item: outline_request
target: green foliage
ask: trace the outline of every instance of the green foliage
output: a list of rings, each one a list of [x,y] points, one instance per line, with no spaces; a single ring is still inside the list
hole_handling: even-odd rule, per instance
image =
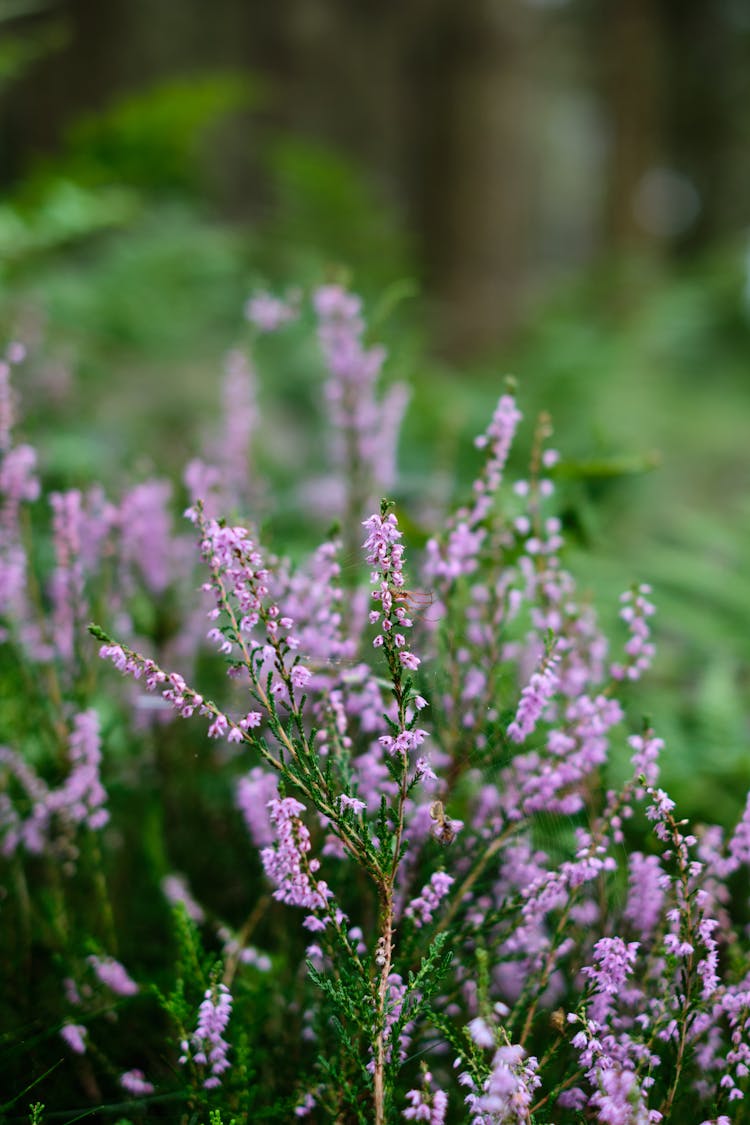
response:
[[[275,276],[294,277],[304,284],[320,279],[321,265],[329,274],[339,278],[353,276],[356,287],[368,296],[380,295],[386,286],[392,286],[394,277],[405,277],[410,269],[408,245],[393,212],[376,194],[353,163],[322,144],[287,136],[279,139],[268,147],[267,161],[274,201],[273,216],[264,230],[265,256]],[[410,283],[399,283],[398,288],[384,297],[383,314],[398,300],[400,292],[408,295]]]
[[[208,132],[229,114],[257,105],[260,86],[245,76],[225,73],[196,75],[184,80],[173,80],[115,102],[111,108],[78,121],[70,131],[60,156],[37,163],[11,197],[0,205],[0,284],[3,272],[14,271],[40,256],[83,243],[108,230],[129,226],[145,212],[150,212],[160,199],[195,194],[200,185]],[[25,51],[19,46],[18,71],[34,57],[30,41],[23,40]]]
[[[109,110],[90,115],[76,122],[68,135],[67,154],[63,166],[76,181],[98,186],[120,181],[152,196],[195,189],[201,180],[207,132],[227,115],[258,106],[261,98],[261,83],[247,75],[236,73],[199,74],[160,83],[153,88],[120,98]]]
[[[69,178],[48,178],[32,203],[0,203],[0,281],[4,272],[36,256],[59,250],[107,230],[128,224],[140,212],[140,201],[129,189],[117,186],[93,190]]]
[[[47,22],[32,33],[18,34],[9,33],[3,29],[3,36],[0,42],[0,91],[11,86],[13,82],[21,78],[33,63],[66,44],[67,37],[63,27],[55,22]],[[22,16],[32,14],[37,7],[36,0],[4,0],[0,6],[0,28]]]

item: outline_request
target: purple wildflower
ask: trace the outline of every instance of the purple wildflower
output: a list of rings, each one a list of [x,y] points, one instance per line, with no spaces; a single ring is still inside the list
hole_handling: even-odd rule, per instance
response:
[[[318,859],[306,859],[311,847],[309,831],[299,817],[306,807],[295,799],[289,797],[281,799],[273,799],[269,802],[270,818],[276,834],[275,846],[263,848],[261,860],[267,876],[276,886],[274,897],[283,902],[315,911],[324,910],[332,893],[324,881],[315,881],[310,877],[321,867]]]
[[[661,917],[665,899],[664,876],[658,857],[654,855],[646,856],[639,852],[634,852],[629,857],[629,893],[623,917],[643,940],[648,940],[653,934]]]
[[[220,984],[206,991],[199,1009],[197,1027],[189,1042],[182,1042],[182,1053],[178,1061],[183,1066],[191,1058],[196,1065],[208,1068],[209,1073],[202,1083],[205,1089],[216,1088],[221,1085],[221,1076],[229,1067],[228,1053],[230,1046],[223,1036],[229,1022],[232,1006],[232,997],[226,985]]]
[[[125,997],[135,995],[138,991],[138,986],[129,975],[121,963],[110,957],[102,957],[95,955],[89,955],[88,961],[100,981],[113,992],[117,995]]]
[[[664,747],[663,740],[654,736],[653,731],[643,735],[636,735],[629,738],[628,743],[634,752],[631,759],[635,771],[636,777],[643,776],[648,786],[654,786],[658,780],[659,772],[658,758]]]
[[[197,924],[201,924],[205,919],[205,914],[203,910],[193,897],[184,876],[177,874],[171,874],[163,878],[161,882],[161,888],[164,895],[171,906],[182,904],[189,918]]]
[[[402,1112],[403,1119],[426,1122],[430,1125],[444,1125],[448,1106],[448,1097],[442,1090],[431,1088],[433,1080],[429,1071],[425,1071],[423,1075],[423,1084],[421,1089],[413,1089],[406,1093],[406,1099],[412,1104]]]
[[[650,667],[656,649],[650,640],[650,630],[647,619],[656,612],[655,607],[648,599],[652,589],[646,584],[642,584],[634,591],[627,591],[620,597],[623,604],[620,616],[628,625],[631,635],[625,646],[626,661],[622,663],[612,664],[610,671],[614,679],[619,680],[625,679],[636,680]]]
[[[494,1048],[496,1044],[495,1034],[487,1022],[483,1017],[475,1017],[467,1026],[467,1030],[472,1040],[480,1047],[486,1049]]]
[[[746,802],[745,808],[729,844],[729,853],[735,863],[750,866],[750,793]]]
[[[351,810],[356,815],[358,815],[366,810],[367,806],[366,802],[362,801],[356,798],[343,793],[339,797],[339,807],[342,812],[347,809]]]
[[[162,595],[173,579],[177,559],[169,505],[172,491],[171,486],[167,481],[151,480],[138,485],[125,494],[118,513],[118,521],[121,539],[120,556],[122,561],[131,571],[139,573],[148,591],[155,596]]]
[[[363,504],[371,503],[375,495],[390,488],[395,477],[395,446],[398,429],[408,397],[406,388],[395,384],[380,401],[375,389],[386,355],[382,347],[365,347],[363,340],[365,326],[361,314],[361,300],[339,286],[327,285],[317,289],[313,295],[313,307],[318,319],[318,337],[329,376],[325,388],[329,416],[333,426],[332,460],[345,474],[351,516],[356,518]]]
[[[523,742],[534,730],[548,703],[554,694],[559,683],[555,667],[559,659],[553,652],[544,656],[540,670],[533,674],[528,684],[522,692],[515,718],[508,727],[507,733],[509,738],[516,743]]]
[[[534,1091],[542,1083],[537,1072],[538,1060],[533,1057],[528,1057],[520,1045],[506,1045],[497,1049],[493,1057],[490,1075],[479,1089],[468,1074],[462,1074],[459,1080],[471,1089],[465,1100],[471,1115],[472,1125],[525,1125],[528,1121]]]
[[[404,549],[400,541],[402,537],[395,514],[376,514],[368,518],[363,525],[368,529],[368,535],[363,545],[367,559],[374,567],[370,578],[376,586],[371,595],[373,600],[379,604],[380,608],[370,613],[370,624],[380,624],[381,632],[373,643],[377,647],[385,643],[394,660],[411,670],[417,670],[420,660],[407,649],[402,634],[400,645],[395,642],[393,631],[394,620],[399,629],[410,629],[413,623],[408,616],[408,592],[404,591],[403,557]]]
[[[410,902],[405,910],[406,917],[412,918],[417,929],[427,925],[433,920],[433,916],[443,898],[447,895],[455,879],[442,870],[431,875],[430,882],[423,887],[419,895]]]
[[[602,938],[594,946],[595,966],[583,968],[583,973],[592,979],[596,991],[615,994],[621,989],[634,966],[639,943],[633,942],[627,944],[619,938]]]
[[[241,812],[251,838],[256,847],[261,848],[273,843],[275,836],[270,816],[271,801],[278,798],[278,783],[275,775],[259,766],[254,768],[246,775],[238,780],[236,792],[236,803]]]
[[[143,1071],[139,1069],[133,1069],[121,1074],[119,1080],[120,1086],[128,1093],[136,1097],[143,1096],[147,1096],[154,1093],[155,1086],[146,1080]]]
[[[296,318],[297,312],[293,304],[276,297],[268,293],[260,292],[249,299],[245,307],[245,317],[262,332],[273,332]]]
[[[26,554],[22,544],[19,523],[19,510],[22,503],[32,502],[38,498],[40,490],[39,482],[35,474],[36,464],[36,453],[30,445],[19,445],[2,454],[0,461],[0,614],[11,614],[21,616],[26,574]]]
[[[60,1028],[60,1035],[68,1046],[74,1053],[82,1055],[86,1053],[86,1040],[88,1032],[86,1026],[66,1023]]]
[[[478,555],[488,532],[482,525],[491,511],[493,497],[500,486],[504,469],[517,428],[522,416],[512,395],[506,394],[500,398],[492,420],[485,434],[477,438],[475,443],[478,448],[490,450],[483,472],[473,485],[474,502],[471,507],[462,508],[457,513],[446,544],[441,544],[436,538],[427,542],[426,575],[432,581],[440,579],[447,583],[474,572],[478,566]]]
[[[73,730],[69,739],[71,771],[63,785],[48,796],[48,808],[70,819],[75,823],[86,823],[93,831],[101,828],[109,821],[109,815],[104,806],[107,795],[98,775],[101,757],[98,715],[94,710],[80,712],[73,720]]]

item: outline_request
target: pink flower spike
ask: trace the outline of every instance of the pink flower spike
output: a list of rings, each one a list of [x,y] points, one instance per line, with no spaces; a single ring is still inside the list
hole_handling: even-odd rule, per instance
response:
[[[65,1023],[60,1030],[60,1035],[68,1046],[74,1053],[82,1055],[86,1053],[86,1045],[87,1029],[85,1026]]]

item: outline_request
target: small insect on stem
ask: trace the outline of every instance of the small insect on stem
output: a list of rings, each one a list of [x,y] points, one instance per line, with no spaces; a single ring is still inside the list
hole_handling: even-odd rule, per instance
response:
[[[393,601],[405,605],[409,610],[414,611],[423,610],[428,608],[434,604],[434,594],[430,591],[411,590],[405,589],[400,589],[393,592]]]
[[[429,812],[430,816],[434,823],[432,833],[436,840],[445,845],[451,844],[455,838],[457,832],[462,826],[461,822],[453,821],[447,816],[443,805],[441,801],[437,800],[430,805]]]

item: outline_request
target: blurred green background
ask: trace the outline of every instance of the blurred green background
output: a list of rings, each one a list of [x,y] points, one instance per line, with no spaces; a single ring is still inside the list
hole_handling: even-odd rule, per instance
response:
[[[134,0],[0,1],[0,334],[27,340],[38,358],[24,377],[25,431],[40,447],[43,470],[51,485],[141,479],[149,471],[178,473],[216,421],[223,351],[247,339],[241,310],[250,291],[344,278],[367,297],[390,353],[388,377],[411,380],[415,390],[401,445],[402,502],[407,511],[462,493],[477,463],[470,439],[484,428],[507,371],[517,375],[525,415],[550,410],[563,456],[559,479],[573,568],[612,620],[618,592],[634,580],[652,582],[658,607],[658,668],[634,699],[668,741],[667,780],[689,813],[721,820],[735,816],[750,780],[750,498],[750,241],[750,7],[742,0],[361,0],[292,0],[276,5],[253,0]],[[315,397],[310,352],[295,333],[257,348],[263,408],[276,423],[263,433],[256,456],[280,495],[277,528],[284,528],[284,490],[291,475],[283,421]]]

